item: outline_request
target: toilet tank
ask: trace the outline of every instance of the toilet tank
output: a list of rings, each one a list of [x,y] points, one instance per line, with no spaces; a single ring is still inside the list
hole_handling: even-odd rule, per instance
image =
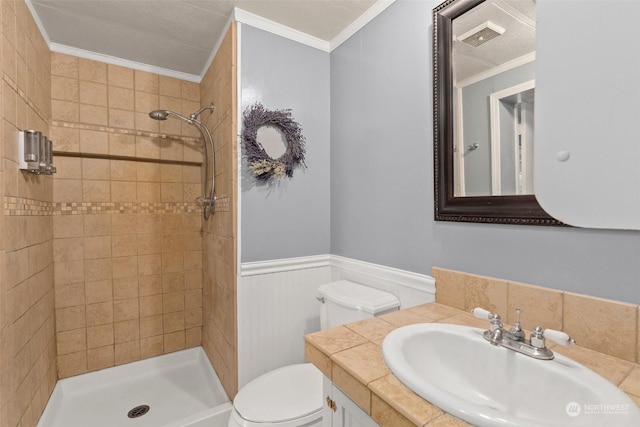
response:
[[[318,299],[322,302],[320,311],[321,329],[326,329],[388,313],[399,309],[400,301],[391,293],[362,285],[346,280],[341,280],[321,285],[318,289]]]

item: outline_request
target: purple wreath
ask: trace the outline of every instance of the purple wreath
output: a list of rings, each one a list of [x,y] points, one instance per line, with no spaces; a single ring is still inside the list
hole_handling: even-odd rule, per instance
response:
[[[254,176],[261,181],[267,181],[274,177],[279,178],[292,177],[294,169],[298,167],[307,168],[304,161],[305,149],[305,140],[300,125],[291,118],[291,109],[275,110],[266,110],[262,104],[258,102],[246,109],[243,115],[243,128],[242,137],[249,166]],[[265,125],[273,125],[281,131],[287,141],[287,147],[285,153],[277,159],[271,158],[257,140],[257,132],[258,128]]]

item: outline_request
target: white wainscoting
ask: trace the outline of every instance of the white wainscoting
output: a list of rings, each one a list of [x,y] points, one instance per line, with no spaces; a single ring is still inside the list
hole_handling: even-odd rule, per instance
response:
[[[317,332],[320,328],[319,313],[319,302],[315,299],[318,286],[331,280],[331,273],[328,258],[311,257],[299,259],[279,260],[271,262],[243,263],[237,289],[238,337],[238,358],[239,386],[241,387],[256,377],[273,369],[290,364],[305,362],[303,336],[308,333]]]
[[[303,335],[320,330],[318,302],[316,298],[318,286],[331,281],[346,279],[392,293],[398,297],[403,309],[435,300],[435,279],[429,276],[332,255],[317,256],[245,263],[241,264],[237,294],[238,332],[238,367],[240,387],[262,374],[285,365],[305,362]]]
[[[402,309],[435,301],[435,278],[430,276],[352,259],[338,256],[331,254],[331,281],[348,280],[392,293],[400,300]]]

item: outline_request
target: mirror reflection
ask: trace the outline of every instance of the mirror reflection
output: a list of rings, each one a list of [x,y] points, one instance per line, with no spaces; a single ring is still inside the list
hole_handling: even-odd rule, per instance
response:
[[[454,196],[492,196],[533,194],[533,168],[535,64],[535,0],[490,0],[482,3],[454,19],[452,25],[452,47],[454,132]]]

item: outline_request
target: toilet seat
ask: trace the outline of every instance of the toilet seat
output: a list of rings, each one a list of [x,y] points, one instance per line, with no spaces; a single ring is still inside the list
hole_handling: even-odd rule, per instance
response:
[[[286,366],[269,372],[255,379],[243,387],[235,397],[233,406],[234,410],[231,416],[237,425],[245,427],[259,426],[263,427],[268,426],[291,427],[306,424],[322,417],[322,373],[310,363]]]

